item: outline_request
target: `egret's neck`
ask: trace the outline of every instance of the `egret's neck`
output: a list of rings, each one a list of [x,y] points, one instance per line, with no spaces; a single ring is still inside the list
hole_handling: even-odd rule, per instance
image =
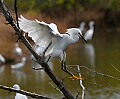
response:
[[[94,28],[93,24],[91,24],[89,25],[91,30],[94,30]]]

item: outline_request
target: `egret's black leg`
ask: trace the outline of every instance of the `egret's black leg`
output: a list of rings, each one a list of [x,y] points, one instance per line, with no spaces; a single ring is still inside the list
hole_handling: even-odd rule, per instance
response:
[[[71,78],[73,80],[83,80],[85,78],[75,76],[69,71],[68,71],[66,67],[66,63],[62,60],[61,64],[62,62],[61,66],[62,64],[62,70],[68,74],[72,76],[70,77],[68,78]]]
[[[62,59],[61,66],[62,64],[62,70],[72,76],[74,76],[71,72],[67,70],[66,65],[66,61],[65,63]]]

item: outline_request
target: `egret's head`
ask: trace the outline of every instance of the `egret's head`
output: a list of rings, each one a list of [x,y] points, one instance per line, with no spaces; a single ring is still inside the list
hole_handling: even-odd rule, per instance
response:
[[[69,34],[73,37],[78,37],[78,35],[80,39],[81,37],[87,44],[87,42],[84,38],[81,31],[79,29],[75,28],[74,28],[67,29],[67,32],[65,32]]]
[[[94,21],[90,21],[89,24],[90,25],[94,25],[96,23]]]
[[[19,85],[15,84],[14,86],[13,84],[13,88],[17,90],[21,90],[20,89]]]
[[[85,26],[85,22],[81,22],[80,24],[80,28],[81,27]]]
[[[17,89],[15,90],[20,90],[20,89],[19,85],[15,84],[14,84],[12,88]],[[8,94],[12,93],[11,92],[10,90]]]

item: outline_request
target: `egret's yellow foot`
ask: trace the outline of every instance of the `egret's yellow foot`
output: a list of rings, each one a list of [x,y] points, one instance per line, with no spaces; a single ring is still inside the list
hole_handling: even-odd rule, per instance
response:
[[[83,80],[85,78],[74,76],[74,75],[68,78],[71,78],[69,79],[76,80]]]

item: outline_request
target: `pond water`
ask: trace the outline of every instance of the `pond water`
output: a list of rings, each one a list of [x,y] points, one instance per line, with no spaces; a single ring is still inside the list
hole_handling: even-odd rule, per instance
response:
[[[110,75],[117,78],[120,78],[120,72],[116,70],[116,69],[120,70],[120,43],[119,36],[106,37],[94,36],[93,41],[89,42],[91,43],[85,44],[81,41],[77,44],[68,48],[67,51],[67,64],[72,65],[76,65],[85,66],[90,69],[105,74]],[[20,85],[21,89],[31,92],[32,92],[56,99],[61,99],[63,96],[60,92],[53,87],[52,88],[51,84],[55,86],[54,84],[49,78],[43,70],[39,71],[35,71],[31,69],[32,66],[36,66],[39,67],[39,65],[30,60],[27,60],[25,66],[20,70],[12,70],[10,66],[12,64],[3,65],[5,66],[0,66],[0,83],[1,85],[12,86],[16,83]],[[116,93],[120,91],[120,85],[119,81],[109,77],[104,77],[106,76],[96,74],[84,68],[80,68],[81,70],[82,77],[84,77],[83,84],[86,90],[85,91],[85,99],[119,99],[120,97],[120,93]],[[79,99],[81,99],[82,88],[81,87],[79,83],[79,81],[73,81],[69,79],[69,75],[65,73],[61,70],[60,62],[56,59],[50,67],[59,78],[62,79],[65,84],[74,96],[76,96],[78,92],[80,92]],[[0,99],[12,99],[15,95],[15,93],[13,92],[9,94],[8,95],[8,91],[7,91],[0,89]],[[69,68],[68,69],[76,75],[78,75],[73,69]],[[78,68],[74,66],[73,68],[77,69]],[[92,83],[96,83],[96,85],[94,84]],[[27,97],[31,99],[33,98]],[[115,68],[112,67],[115,66]]]

